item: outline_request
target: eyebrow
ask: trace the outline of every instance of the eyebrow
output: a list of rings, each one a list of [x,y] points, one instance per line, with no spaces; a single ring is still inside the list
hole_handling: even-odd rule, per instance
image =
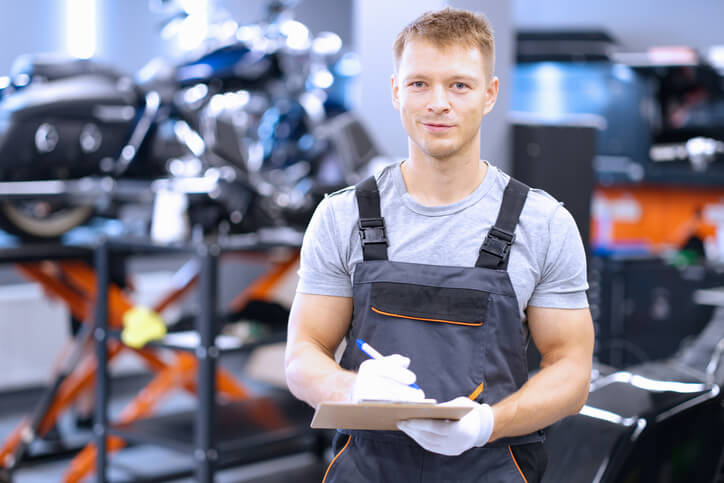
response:
[[[448,81],[464,81],[470,83],[477,83],[481,81],[475,77],[462,74],[458,75],[452,75],[447,78]],[[408,82],[412,80],[429,80],[430,76],[420,73],[414,73],[414,72],[407,75],[403,78],[403,82]]]

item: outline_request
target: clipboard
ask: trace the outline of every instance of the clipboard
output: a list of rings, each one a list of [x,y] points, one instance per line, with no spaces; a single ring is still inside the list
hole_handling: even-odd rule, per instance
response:
[[[409,403],[382,401],[366,401],[361,403],[343,402],[322,402],[315,411],[311,424],[311,428],[327,429],[382,430],[398,430],[396,423],[401,420],[422,418],[423,419],[435,419],[458,420],[468,413],[472,408],[468,406],[457,406],[426,403]]]

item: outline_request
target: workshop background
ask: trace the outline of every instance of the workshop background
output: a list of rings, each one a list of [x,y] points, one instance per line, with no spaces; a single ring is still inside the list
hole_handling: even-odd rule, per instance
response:
[[[547,429],[548,482],[724,482],[724,411],[719,387],[724,381],[724,236],[724,8],[722,1],[622,0],[571,3],[560,0],[424,0],[392,2],[377,0],[25,0],[0,3],[0,347],[0,481],[31,482],[70,481],[321,481],[331,458],[331,431],[309,429],[312,410],[289,395],[283,377],[283,344],[302,232],[319,197],[407,155],[407,139],[390,101],[391,47],[396,32],[420,13],[448,5],[485,12],[495,28],[499,102],[483,123],[482,156],[512,175],[561,199],[577,221],[588,254],[591,308],[596,330],[595,362],[589,399],[583,410]],[[528,365],[535,371],[540,359],[531,345]]]

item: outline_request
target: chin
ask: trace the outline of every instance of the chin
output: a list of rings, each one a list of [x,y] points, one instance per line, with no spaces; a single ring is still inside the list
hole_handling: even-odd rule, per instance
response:
[[[428,156],[438,159],[446,159],[451,157],[459,151],[457,147],[451,146],[441,146],[429,147],[429,146],[424,150]]]

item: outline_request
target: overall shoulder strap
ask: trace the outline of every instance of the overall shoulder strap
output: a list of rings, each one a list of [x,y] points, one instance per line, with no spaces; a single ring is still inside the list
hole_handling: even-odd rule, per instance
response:
[[[515,238],[515,230],[529,191],[529,187],[521,182],[511,177],[509,182],[504,192],[500,210],[496,222],[487,235],[481,247],[476,267],[495,269],[506,269],[507,267],[510,250]]]
[[[384,220],[381,215],[380,202],[378,187],[374,176],[370,176],[356,185],[355,190],[359,213],[359,219],[358,226],[362,247],[364,261],[377,260],[387,260],[387,241]]]

